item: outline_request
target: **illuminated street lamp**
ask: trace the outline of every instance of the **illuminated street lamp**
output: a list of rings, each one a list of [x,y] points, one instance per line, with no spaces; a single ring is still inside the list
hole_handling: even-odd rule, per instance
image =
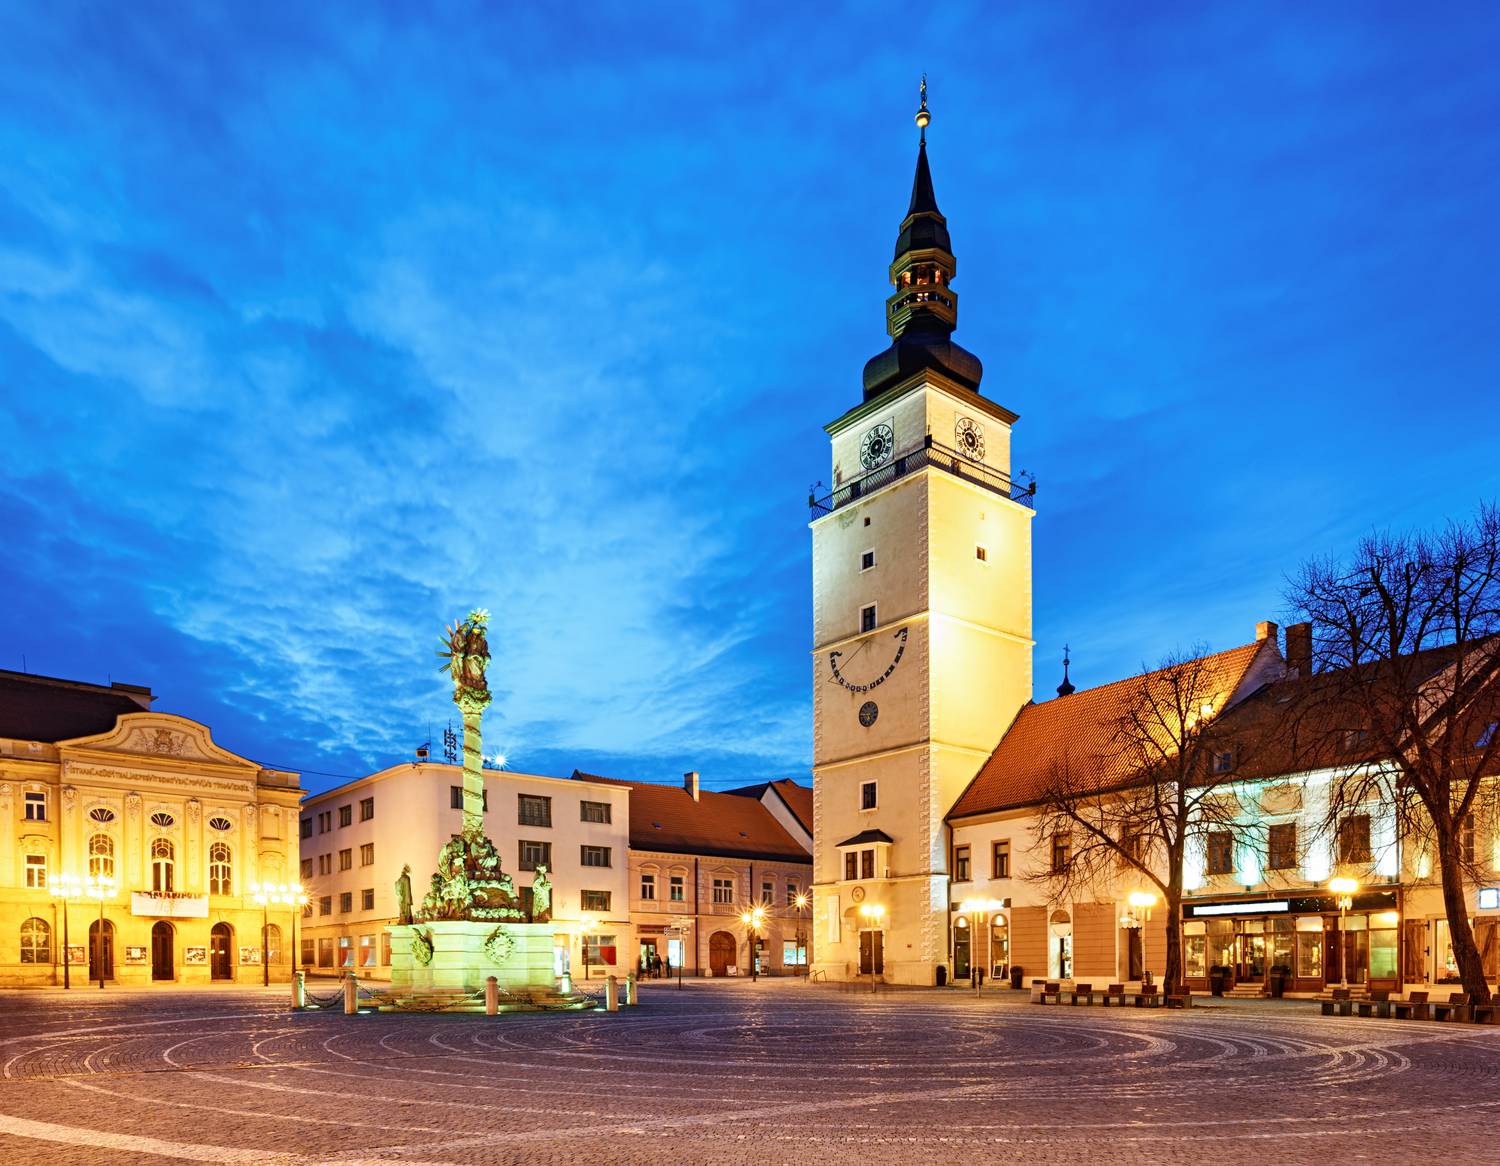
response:
[[[585,980],[590,980],[587,935],[598,923],[597,917],[590,913],[585,912],[581,915],[577,924],[582,956],[585,968]]]
[[[969,916],[971,921],[970,934],[970,975],[971,983],[977,993],[982,984],[982,974],[979,968],[979,938],[981,923],[988,927],[992,913],[1004,907],[1003,901],[992,899],[966,899],[959,904],[960,912]]]
[[[299,969],[300,957],[297,936],[297,923],[310,899],[300,882],[288,885],[288,901],[291,907],[291,935],[292,973],[294,978]]]
[[[83,884],[75,875],[59,874],[48,881],[52,897],[62,902],[63,912],[63,951],[64,985],[65,989],[70,988],[69,935],[69,902],[83,896]]]
[[[794,896],[793,903],[798,913],[798,929],[796,935],[799,974],[807,974],[806,948],[803,921],[810,904],[809,896],[805,893],[799,892]]]
[[[1129,892],[1127,898],[1128,910],[1121,920],[1122,927],[1135,933],[1135,942],[1140,944],[1143,986],[1150,985],[1152,981],[1151,972],[1145,961],[1144,926],[1150,921],[1152,909],[1158,901],[1157,897],[1153,892],[1142,890]]]
[[[95,952],[98,986],[102,991],[105,986],[105,965],[104,954],[105,932],[105,902],[115,894],[117,885],[112,878],[90,876],[84,885],[83,896],[90,899],[97,898],[100,904],[98,934]]]
[[[256,884],[250,884],[249,890],[252,900],[262,907],[263,915],[261,938],[263,985],[269,986],[268,914],[269,904],[289,905],[293,910],[292,935],[293,951],[296,944],[296,915],[307,898],[299,884]]]
[[[740,918],[749,930],[750,960],[752,975],[752,982],[757,981],[758,965],[758,948],[760,931],[765,921],[766,913],[764,906],[757,905],[742,913]]]
[[[865,903],[858,908],[860,916],[878,930],[882,924],[886,911],[885,906]],[[876,989],[875,972],[875,963],[872,952],[870,978],[872,994]]]
[[[1328,890],[1338,897],[1338,903],[1340,910],[1339,937],[1340,989],[1347,989],[1347,953],[1345,939],[1345,924],[1347,911],[1352,905],[1352,898],[1359,889],[1359,883],[1352,878],[1338,877],[1331,880],[1328,884]]]

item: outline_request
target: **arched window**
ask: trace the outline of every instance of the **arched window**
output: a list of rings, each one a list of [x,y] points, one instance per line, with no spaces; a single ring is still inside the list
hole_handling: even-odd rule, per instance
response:
[[[101,833],[90,836],[88,847],[88,873],[92,879],[113,879],[115,871],[114,846],[112,838],[106,834]]]
[[[268,964],[280,963],[282,959],[281,942],[281,930],[277,924],[268,924],[265,929],[265,959]]]
[[[24,964],[51,964],[51,929],[49,923],[42,918],[32,917],[23,922],[20,929],[20,962]]]
[[[168,839],[158,837],[152,841],[151,850],[153,892],[172,892],[174,888],[175,853],[173,843]]]
[[[115,817],[114,813],[107,808],[101,807],[96,807],[90,811],[89,816],[91,820],[101,824],[106,824],[113,821]]]
[[[209,887],[211,895],[232,895],[232,859],[230,847],[222,842],[216,842],[209,848]]]

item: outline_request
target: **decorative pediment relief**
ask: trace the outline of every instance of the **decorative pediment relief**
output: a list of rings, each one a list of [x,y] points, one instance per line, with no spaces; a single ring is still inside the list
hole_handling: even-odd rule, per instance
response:
[[[207,727],[186,718],[161,713],[143,712],[122,715],[117,721],[115,728],[105,733],[61,743],[64,748],[111,752],[177,761],[197,761],[258,770],[256,764],[214,745]]]

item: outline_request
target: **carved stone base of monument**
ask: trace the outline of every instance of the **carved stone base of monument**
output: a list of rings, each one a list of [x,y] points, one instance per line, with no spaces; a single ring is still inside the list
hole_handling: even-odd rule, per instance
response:
[[[391,995],[397,1001],[484,992],[487,977],[495,976],[502,993],[540,1000],[557,996],[557,979],[554,974],[553,925],[546,924],[449,920],[388,927],[391,950]]]

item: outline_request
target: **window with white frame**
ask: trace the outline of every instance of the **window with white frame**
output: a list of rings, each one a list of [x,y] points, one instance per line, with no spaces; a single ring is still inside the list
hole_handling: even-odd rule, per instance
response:
[[[580,862],[583,867],[610,867],[612,863],[611,848],[607,846],[587,845],[582,845],[580,849]]]
[[[860,608],[860,632],[866,632],[873,630],[877,627],[877,608],[874,603]]]
[[[214,842],[209,849],[209,889],[211,894],[220,895],[229,895],[233,893],[232,863],[232,854],[229,845],[223,842]]]
[[[98,880],[113,880],[115,871],[115,852],[113,839],[107,834],[99,833],[91,836],[88,845],[88,877]]]
[[[712,903],[717,904],[732,904],[734,900],[734,879],[725,877],[714,877],[712,881]]]
[[[675,902],[683,902],[685,898],[685,876],[674,874],[669,876],[669,900]]]
[[[640,898],[644,900],[656,900],[656,874],[645,871],[640,877]]]
[[[874,549],[865,551],[861,553],[860,568],[861,571],[866,571],[873,568],[876,564],[876,557]]]
[[[47,820],[47,796],[45,791],[27,791],[24,796],[24,820],[41,822]]]
[[[873,780],[862,782],[860,788],[860,810],[869,810],[877,808],[878,801],[877,794],[877,782]]]
[[[25,856],[25,886],[30,889],[47,889],[47,860],[45,855],[32,853]]]

